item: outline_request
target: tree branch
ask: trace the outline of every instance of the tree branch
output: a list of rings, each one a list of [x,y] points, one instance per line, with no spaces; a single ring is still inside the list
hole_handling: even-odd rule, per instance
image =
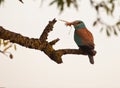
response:
[[[40,39],[41,42],[47,41],[46,40],[49,32],[53,30],[53,26],[56,22],[56,20],[54,18],[51,22],[50,20],[49,23],[45,28],[42,34],[39,39]]]
[[[54,45],[61,39],[58,38],[54,40],[53,40],[50,42],[49,43],[50,45]]]
[[[42,34],[39,39],[31,38],[24,36],[18,33],[12,32],[8,30],[7,30],[1,26],[0,27],[0,38],[5,40],[9,40],[10,42],[15,43],[28,48],[40,50],[44,52],[49,58],[59,64],[60,63],[62,63],[62,56],[68,54],[76,54],[80,55],[78,54],[87,55],[85,54],[79,49],[63,49],[55,50],[53,47],[53,45],[57,43],[59,40],[58,38],[49,42],[46,41],[48,36],[48,33],[53,30],[53,27],[56,22],[56,19],[51,20],[53,21],[49,21],[48,25],[46,26]]]
[[[44,45],[46,45],[44,41],[44,43],[40,43],[42,42],[38,39],[33,38],[29,38],[25,36],[20,35],[22,34],[15,33],[5,29],[4,28],[0,26],[0,38],[6,40],[10,40],[10,42],[19,44],[19,45],[30,48],[35,49],[36,49],[40,50],[44,48]]]

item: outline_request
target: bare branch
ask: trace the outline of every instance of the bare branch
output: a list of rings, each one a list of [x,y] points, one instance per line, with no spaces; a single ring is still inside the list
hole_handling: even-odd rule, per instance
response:
[[[40,35],[40,40],[41,42],[46,41],[47,37],[49,32],[52,31],[53,27],[53,26],[56,22],[56,20],[54,18],[51,22],[50,20],[49,23],[45,28],[41,36]]]
[[[87,55],[81,51],[83,50],[77,49],[58,49],[60,50],[56,50],[56,52],[61,54],[62,57],[62,55],[71,54],[78,54],[79,55],[80,54]]]
[[[58,38],[54,40],[53,40],[50,42],[49,43],[50,45],[54,45],[61,39]]]
[[[39,49],[40,50],[44,47],[45,43],[40,43],[42,42],[38,39],[33,38],[29,38],[25,36],[20,35],[22,34],[15,33],[5,29],[4,28],[0,26],[0,38],[6,40],[10,40],[10,42],[19,44],[20,45],[26,47],[35,49]]]

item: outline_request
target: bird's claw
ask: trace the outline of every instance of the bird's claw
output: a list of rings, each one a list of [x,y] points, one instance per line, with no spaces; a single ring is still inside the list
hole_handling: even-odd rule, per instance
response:
[[[94,50],[92,52],[93,56],[95,56],[97,52]]]

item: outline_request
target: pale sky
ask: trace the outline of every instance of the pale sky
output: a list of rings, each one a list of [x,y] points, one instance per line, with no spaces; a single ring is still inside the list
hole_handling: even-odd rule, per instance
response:
[[[99,31],[99,27],[93,27],[92,24],[93,20],[94,20],[96,15],[94,11],[87,2],[90,0],[80,0],[83,2],[81,2],[79,10],[77,11],[73,8],[67,9],[61,14],[59,14],[59,12],[55,5],[50,7],[48,5],[49,1],[45,1],[41,7],[40,4],[40,0],[24,0],[24,4],[22,4],[16,0],[5,0],[5,2],[0,8],[0,26],[2,26],[7,29],[15,32],[20,33],[25,36],[36,38],[40,38],[39,37],[45,27],[48,23],[48,21],[54,19],[52,18],[62,19],[70,21],[77,20],[79,19],[84,21],[88,29],[93,33],[95,41],[97,53],[95,57],[95,64],[93,65],[90,64],[87,56],[79,55],[67,55],[63,56],[63,62],[65,62],[61,64],[57,64],[49,59],[43,52],[37,50],[31,49],[30,49],[17,45],[17,51],[11,50],[11,51],[14,55],[14,59],[10,59],[4,55],[0,53],[0,87],[13,88],[120,88],[120,52],[119,54],[120,46],[119,48],[120,42],[120,36],[117,37],[113,35],[109,38],[105,35],[105,31],[101,33]],[[55,49],[68,48],[78,48],[73,39],[73,35],[74,29],[73,27],[69,35],[69,32],[70,28],[65,26],[64,23],[58,21],[54,26],[54,30],[50,33],[49,34],[48,41],[58,38],[60,38],[60,40],[54,47]],[[104,20],[111,21],[105,17],[104,16]]]

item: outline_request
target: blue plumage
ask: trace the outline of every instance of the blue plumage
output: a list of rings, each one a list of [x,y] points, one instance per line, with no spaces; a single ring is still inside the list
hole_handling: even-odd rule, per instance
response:
[[[96,53],[96,51],[94,51],[94,47],[95,43],[94,45],[94,39],[91,32],[87,29],[85,25],[81,20],[79,20],[69,23],[69,25],[73,25],[75,29],[74,34],[74,40],[78,46],[84,53],[88,54],[89,59],[91,64],[94,64],[94,60],[93,57]]]
[[[81,29],[82,28],[86,28],[85,24],[81,21],[79,21],[77,22],[81,24],[75,25],[74,26],[75,30]]]

